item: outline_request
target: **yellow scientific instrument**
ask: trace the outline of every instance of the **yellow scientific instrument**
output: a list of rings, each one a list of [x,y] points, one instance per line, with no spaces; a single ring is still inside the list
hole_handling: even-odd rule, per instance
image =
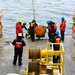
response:
[[[58,44],[60,43],[47,43],[46,47],[47,48],[43,50],[42,48],[37,49],[35,48],[30,48],[28,51],[28,57],[30,60],[28,64],[28,68],[25,69],[24,75],[44,75],[42,74],[46,75],[44,74],[53,75],[64,75],[64,51],[63,44],[62,43]],[[59,50],[54,50],[54,45],[59,45]],[[55,57],[57,60],[54,60]],[[58,57],[60,58],[57,58]]]

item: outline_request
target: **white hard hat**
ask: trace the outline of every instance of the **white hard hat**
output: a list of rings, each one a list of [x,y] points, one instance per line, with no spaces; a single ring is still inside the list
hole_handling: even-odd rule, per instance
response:
[[[22,33],[19,33],[18,36],[22,36]]]

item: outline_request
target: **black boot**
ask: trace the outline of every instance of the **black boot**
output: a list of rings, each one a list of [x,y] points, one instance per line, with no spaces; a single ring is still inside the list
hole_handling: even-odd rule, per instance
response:
[[[20,66],[22,65],[22,62],[21,62],[17,65]]]
[[[16,65],[16,62],[13,61],[13,65]]]

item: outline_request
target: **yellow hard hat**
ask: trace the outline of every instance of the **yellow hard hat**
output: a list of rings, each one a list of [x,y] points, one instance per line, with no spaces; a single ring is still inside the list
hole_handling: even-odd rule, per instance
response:
[[[18,22],[22,23],[22,20],[18,20]]]

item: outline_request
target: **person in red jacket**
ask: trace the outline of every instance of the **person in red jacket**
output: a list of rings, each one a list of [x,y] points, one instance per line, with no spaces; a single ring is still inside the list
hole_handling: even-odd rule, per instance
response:
[[[16,35],[17,37],[19,33],[23,33],[22,28],[22,20],[19,20],[16,24]]]
[[[64,35],[66,27],[66,21],[64,17],[61,18],[60,28],[61,38],[64,43]]]

